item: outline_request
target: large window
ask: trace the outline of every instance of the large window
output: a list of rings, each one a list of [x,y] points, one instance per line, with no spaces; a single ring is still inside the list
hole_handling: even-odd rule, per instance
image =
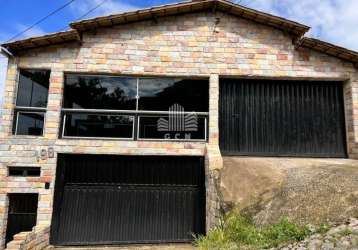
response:
[[[19,75],[19,80],[18,85],[14,120],[13,133],[17,135],[30,135],[39,136],[43,135],[44,122],[48,96],[49,83],[50,71],[40,70],[20,70]]]
[[[137,80],[134,78],[105,76],[90,76],[66,75],[65,81],[64,98],[64,108],[87,109],[100,109],[123,110],[136,110]]]
[[[159,78],[144,78],[109,76],[68,74],[65,78],[63,113],[63,125],[62,137],[67,138],[76,137],[97,138],[108,138],[166,140],[206,140],[208,107],[208,81],[195,79]]]

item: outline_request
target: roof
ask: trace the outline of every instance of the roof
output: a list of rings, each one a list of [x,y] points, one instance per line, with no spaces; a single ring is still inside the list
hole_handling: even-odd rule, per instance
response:
[[[76,30],[72,29],[70,30],[48,34],[41,36],[33,37],[8,43],[2,44],[1,46],[11,52],[16,52],[21,50],[34,48],[44,46],[63,43],[66,42],[79,41],[80,39],[79,34]]]
[[[66,42],[81,41],[81,33],[90,30],[117,25],[147,20],[156,20],[161,17],[197,12],[208,10],[213,11],[221,11],[249,20],[276,28],[284,31],[292,36],[297,45],[307,47],[354,63],[358,63],[358,53],[347,49],[312,38],[307,38],[302,36],[311,28],[305,25],[280,17],[235,4],[227,0],[194,0],[190,1],[164,5],[117,14],[93,18],[70,23],[70,30],[16,41],[2,44],[3,48],[12,53],[15,53],[19,51],[38,47],[58,44]]]
[[[223,11],[230,14],[274,27],[280,29],[284,30],[296,36],[301,36],[310,29],[310,27],[287,19],[262,12],[239,5],[226,0],[205,0],[197,1],[193,1],[176,3],[165,5],[118,14],[94,18],[71,23],[70,26],[74,29],[81,31],[101,27],[105,27],[132,22],[154,19],[160,17],[194,12],[206,10],[219,11]]]
[[[301,46],[309,48],[338,58],[355,63],[355,64],[358,63],[358,52],[344,48],[318,39],[312,38],[304,37],[300,40]]]

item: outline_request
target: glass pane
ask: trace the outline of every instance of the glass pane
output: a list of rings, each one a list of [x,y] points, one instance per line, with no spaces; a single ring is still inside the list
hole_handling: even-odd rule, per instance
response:
[[[120,115],[108,115],[86,114],[68,114],[66,115],[64,136],[85,137],[96,137],[119,138],[133,138],[133,123],[134,119],[130,116]]]
[[[18,88],[17,99],[16,104],[17,106],[36,107],[46,107],[47,105],[48,94],[49,84],[50,71],[28,70],[20,70],[20,74]]]
[[[171,106],[175,104],[178,104],[183,107],[185,111],[208,112],[208,106],[209,88],[207,80],[173,79],[175,78],[144,78],[139,80],[139,109],[141,110],[168,111]]]
[[[168,116],[139,116],[139,139],[152,139],[191,140],[205,140],[205,132],[206,126],[204,117],[194,117],[190,114],[183,117],[183,121],[176,121],[175,122],[176,118],[173,119]]]
[[[127,110],[136,110],[137,78],[116,77],[106,76],[90,76],[68,75],[65,77],[64,100],[64,108],[91,109],[104,109]]]
[[[43,133],[44,117],[44,113],[34,113],[18,112],[17,115],[17,126],[16,131],[17,131],[16,135],[32,135],[41,136]]]

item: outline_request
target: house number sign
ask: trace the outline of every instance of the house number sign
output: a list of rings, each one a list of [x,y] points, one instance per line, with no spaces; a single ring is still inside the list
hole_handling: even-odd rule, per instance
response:
[[[45,160],[49,158],[54,158],[54,149],[53,147],[49,147],[46,149],[42,149],[37,152],[37,158],[38,160],[42,159],[40,160]]]

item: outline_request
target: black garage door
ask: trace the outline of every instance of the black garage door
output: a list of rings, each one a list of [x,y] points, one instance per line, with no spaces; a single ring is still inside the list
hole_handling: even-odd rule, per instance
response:
[[[346,157],[346,147],[343,98],[343,84],[339,82],[291,81],[255,80],[231,79],[223,79],[220,83],[220,147],[223,155],[247,155],[270,156],[301,156],[324,157]]]
[[[205,230],[205,208],[204,165],[203,158],[197,157],[105,156],[83,155],[60,155],[58,161],[54,210],[51,232],[51,243],[57,245],[117,244],[122,243],[186,242],[193,240],[193,234],[203,234]]]

